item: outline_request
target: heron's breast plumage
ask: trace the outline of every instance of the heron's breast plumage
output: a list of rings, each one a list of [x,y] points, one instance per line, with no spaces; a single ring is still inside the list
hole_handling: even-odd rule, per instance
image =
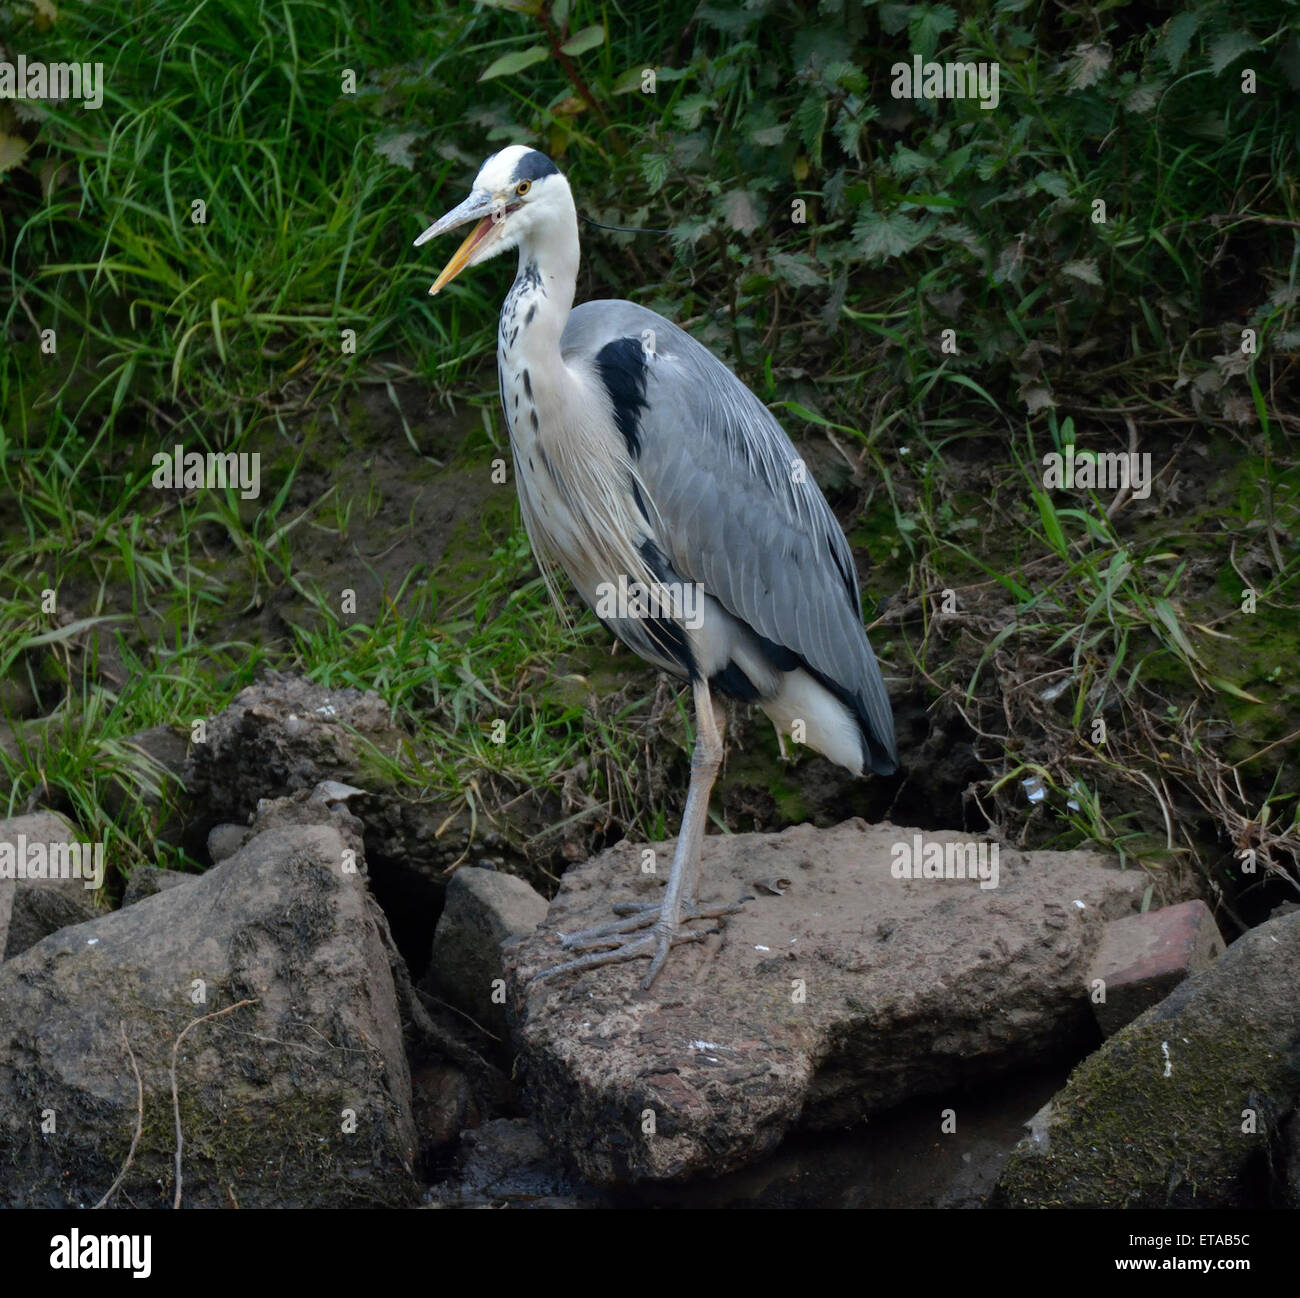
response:
[[[497,340],[501,399],[512,449],[521,513],[532,544],[546,573],[548,564],[563,568],[585,599],[594,605],[604,587],[619,583],[650,583],[655,579],[644,549],[654,538],[634,489],[635,472],[608,412],[608,401],[590,367],[554,365],[532,346],[545,286],[521,273],[504,306]]]

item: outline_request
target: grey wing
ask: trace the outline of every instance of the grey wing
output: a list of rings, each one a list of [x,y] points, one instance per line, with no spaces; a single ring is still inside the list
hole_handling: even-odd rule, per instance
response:
[[[628,302],[600,301],[575,307],[561,342],[566,358],[581,354],[596,364],[614,398],[615,414],[639,476],[652,497],[661,525],[655,527],[659,546],[681,576],[695,582],[772,645],[774,659],[794,657],[859,716],[870,767],[885,775],[897,768],[893,721],[887,693],[862,623],[859,592],[851,552],[835,516],[780,425],[748,388],[704,347],[663,317]]]

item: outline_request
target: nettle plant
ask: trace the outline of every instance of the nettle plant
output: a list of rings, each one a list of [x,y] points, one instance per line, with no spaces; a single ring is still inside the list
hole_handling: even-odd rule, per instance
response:
[[[557,5],[510,6],[541,40],[496,58],[482,74],[535,106],[543,71],[562,83],[533,125],[558,153],[573,147],[572,172],[599,160],[603,190],[619,200],[596,216],[672,228],[671,243],[636,247],[657,281],[687,278],[705,302],[722,293],[733,315],[730,338],[707,339],[752,364],[747,335],[793,364],[806,341],[849,320],[870,340],[888,341],[899,381],[931,362],[937,330],[956,322],[962,335],[950,368],[984,374],[1000,364],[1029,413],[1050,405],[1079,369],[1068,354],[1085,343],[1099,360],[1180,347],[1212,305],[1199,265],[1225,236],[1203,214],[1258,212],[1285,198],[1269,192],[1268,140],[1295,141],[1294,94],[1300,83],[1299,14],[1284,4],[1205,3],[1186,9],[1154,29],[1136,25],[1119,3],[1051,9],[1023,0],[963,7],[827,0],[815,7],[764,0],[744,7],[682,6],[677,22],[666,14],[646,51]],[[894,98],[893,68],[913,60],[997,65],[1000,91],[995,112],[976,99]],[[1264,290],[1249,308],[1261,323],[1286,332],[1285,316]],[[1244,158],[1259,153],[1262,190],[1249,187]],[[1111,318],[1137,299],[1144,318]],[[1255,226],[1234,236],[1252,242],[1264,231]],[[1207,363],[1219,340],[1205,338]]]

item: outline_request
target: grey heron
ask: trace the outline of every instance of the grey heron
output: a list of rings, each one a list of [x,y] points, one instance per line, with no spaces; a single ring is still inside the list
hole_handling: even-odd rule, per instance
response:
[[[558,603],[555,569],[562,569],[608,629],[642,658],[691,684],[697,736],[682,824],[662,902],[561,940],[577,957],[540,972],[537,978],[638,958],[652,961],[642,987],[650,988],[674,944],[706,936],[687,924],[734,912],[740,904],[701,906],[696,888],[711,789],[722,758],[722,716],[714,710],[713,693],[759,705],[783,736],[791,735],[857,775],[893,773],[897,760],[891,706],[862,622],[855,566],[847,541],[823,495],[772,413],[721,361],[668,319],[626,300],[596,300],[573,306],[579,260],[578,220],[570,186],[548,156],[515,144],[486,159],[467,198],[419,235],[417,246],[468,222],[473,227],[429,290],[434,295],[463,270],[517,247],[518,273],[502,307],[498,335],[499,386],[523,521],[548,587]]]

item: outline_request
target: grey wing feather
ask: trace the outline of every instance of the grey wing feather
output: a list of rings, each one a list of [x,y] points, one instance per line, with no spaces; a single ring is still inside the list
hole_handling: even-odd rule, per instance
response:
[[[646,403],[639,416],[638,474],[653,497],[665,533],[657,541],[681,577],[698,582],[730,612],[772,642],[793,652],[851,703],[872,740],[871,765],[892,771],[896,760],[892,712],[880,672],[862,624],[859,592],[852,556],[840,526],[815,482],[800,466],[798,454],[782,428],[754,394],[709,351],[665,318],[627,301],[595,301],[574,308],[562,339],[564,356],[593,358],[606,343],[623,336],[644,340],[646,330],[653,331],[652,355],[646,365]]]

